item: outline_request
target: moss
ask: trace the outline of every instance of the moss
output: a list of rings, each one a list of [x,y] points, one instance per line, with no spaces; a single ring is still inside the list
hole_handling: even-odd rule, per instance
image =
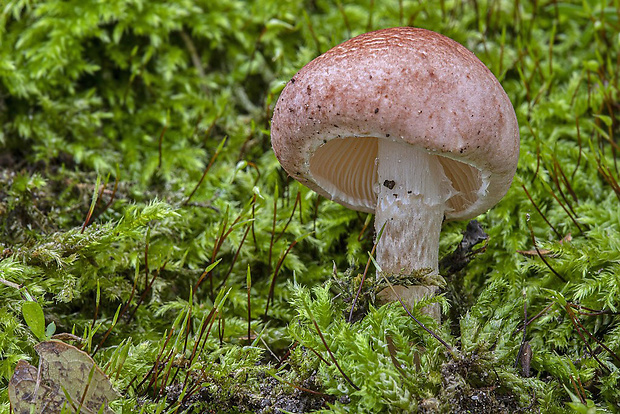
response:
[[[19,358],[36,360],[35,339],[20,311],[26,299],[41,303],[48,324],[55,323],[57,333],[72,334],[107,372],[123,397],[114,404],[118,412],[262,412],[327,410],[335,412],[486,411],[539,410],[545,412],[612,410],[619,400],[620,225],[617,150],[620,128],[618,84],[618,2],[453,2],[252,0],[182,1],[9,0],[0,13],[0,412],[9,412],[6,387]],[[500,80],[516,108],[522,139],[519,169],[511,190],[499,205],[477,219],[490,239],[465,267],[449,271],[444,304],[449,310],[441,327],[420,312],[424,302],[410,312],[450,345],[449,351],[395,304],[374,308],[368,281],[355,303],[354,322],[347,321],[372,245],[371,218],[322,199],[284,175],[270,149],[268,120],[283,84],[313,57],[350,37],[369,30],[399,25],[421,26],[448,35],[475,52]],[[441,232],[441,257],[449,257],[460,242],[466,223],[448,223]],[[517,358],[525,340],[531,348],[531,359]]]

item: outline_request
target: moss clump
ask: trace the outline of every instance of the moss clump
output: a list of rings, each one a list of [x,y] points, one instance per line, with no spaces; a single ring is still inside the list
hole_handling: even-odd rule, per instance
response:
[[[10,411],[6,388],[18,359],[31,359],[36,365],[35,338],[21,314],[24,301],[37,301],[43,308],[47,323],[92,354],[123,396],[113,407],[120,412],[261,412],[328,410],[336,412],[487,411],[539,410],[545,412],[613,410],[620,400],[620,323],[620,227],[617,153],[620,119],[618,85],[619,39],[618,4],[585,2],[377,2],[237,0],[205,1],[9,0],[0,11],[0,308],[0,412]],[[500,204],[478,219],[490,239],[466,267],[445,272],[449,300],[438,298],[451,311],[441,327],[415,309],[410,311],[450,346],[447,350],[396,304],[375,308],[371,302],[373,287],[365,284],[351,323],[348,318],[372,245],[372,219],[322,199],[285,176],[270,150],[269,121],[275,101],[286,80],[319,53],[361,32],[397,25],[420,26],[446,34],[475,52],[500,80],[516,108],[522,139],[520,163],[512,189]],[[466,223],[449,223],[442,229],[440,258],[451,254],[459,243]],[[521,358],[528,343],[532,354]]]

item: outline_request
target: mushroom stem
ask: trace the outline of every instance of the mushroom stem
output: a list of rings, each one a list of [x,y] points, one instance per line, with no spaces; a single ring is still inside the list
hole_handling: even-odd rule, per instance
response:
[[[433,296],[442,280],[438,273],[438,260],[439,238],[447,200],[455,193],[436,156],[429,154],[426,150],[400,142],[380,139],[378,143],[378,200],[375,215],[375,223],[376,235],[385,226],[376,250],[376,259],[383,273],[395,287],[396,295],[389,286],[378,294],[380,301],[397,301],[397,294],[408,307],[426,296]],[[439,320],[439,308],[425,310]],[[382,274],[378,274],[379,282],[383,282]]]

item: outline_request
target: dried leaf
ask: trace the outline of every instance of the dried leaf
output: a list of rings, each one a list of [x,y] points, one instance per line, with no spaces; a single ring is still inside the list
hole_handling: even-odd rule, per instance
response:
[[[390,357],[394,366],[399,372],[402,376],[406,378],[408,377],[403,369],[401,365],[396,357],[397,351],[397,349],[390,335],[386,335],[386,340]]]
[[[71,345],[56,340],[52,340],[36,344],[35,349],[41,358],[39,368],[33,366],[23,360],[19,361],[9,384],[8,391],[13,413],[26,414],[43,412],[53,414],[61,412],[64,406],[67,413],[79,412],[84,414],[107,413],[113,413],[108,404],[119,397],[108,378],[88,354]]]
[[[539,251],[541,256],[547,256],[551,255],[552,251],[547,249],[538,249],[538,251],[534,250],[526,250],[528,251],[521,250],[517,250],[516,252],[523,255],[527,257],[538,257],[539,253]],[[559,241],[559,244],[563,244],[564,242],[568,242],[572,241],[572,235],[573,234],[569,233]]]
[[[540,251],[540,255],[545,256],[549,256],[552,252],[553,251],[546,249],[539,249],[538,251],[534,250],[526,250],[528,251],[522,250],[516,250],[516,252],[524,256],[529,257],[538,257]]]

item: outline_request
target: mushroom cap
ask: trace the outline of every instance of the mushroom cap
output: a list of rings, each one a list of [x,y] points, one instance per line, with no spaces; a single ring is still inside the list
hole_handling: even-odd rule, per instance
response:
[[[497,203],[509,189],[517,166],[519,151],[519,134],[516,116],[510,100],[494,75],[474,54],[458,43],[438,33],[419,28],[397,27],[363,34],[336,46],[303,67],[286,85],[275,106],[271,129],[272,146],[277,157],[288,174],[316,192],[349,208],[373,213],[377,202],[377,141],[385,139],[398,141],[423,148],[441,163],[456,192],[447,202],[445,219],[468,219],[484,212]]]

